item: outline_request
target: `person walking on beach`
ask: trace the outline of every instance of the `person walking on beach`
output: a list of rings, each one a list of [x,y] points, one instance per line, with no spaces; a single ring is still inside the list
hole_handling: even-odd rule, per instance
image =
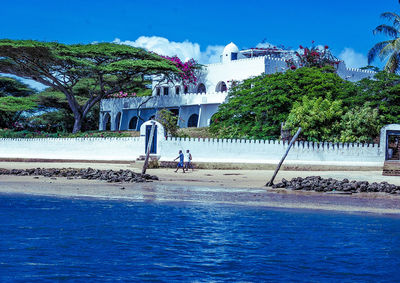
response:
[[[190,166],[193,172],[194,171],[193,166],[191,160],[192,160],[192,156],[190,152],[188,151],[190,150],[186,150],[186,156],[185,169],[187,172]]]
[[[184,155],[182,151],[183,150],[179,150],[179,155],[178,157],[174,159],[174,161],[178,159],[179,159],[179,163],[177,165],[175,172],[177,172],[180,167],[182,168],[183,172],[184,173],[185,173],[184,164]]]

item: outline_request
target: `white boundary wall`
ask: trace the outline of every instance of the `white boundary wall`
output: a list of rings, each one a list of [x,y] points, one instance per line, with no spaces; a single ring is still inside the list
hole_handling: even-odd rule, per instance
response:
[[[193,161],[206,162],[221,162],[244,163],[278,163],[287,149],[289,142],[275,141],[245,140],[215,139],[191,139],[169,138],[161,144],[161,160],[164,161],[170,160],[176,157],[179,150],[185,150],[189,149],[193,156]],[[303,164],[353,166],[382,166],[384,161],[384,155],[378,144],[345,144],[302,142],[295,142],[284,163],[295,164]]]
[[[134,138],[54,138],[32,139],[0,139],[0,158],[62,159],[77,160],[109,160],[132,161],[145,153],[145,136]],[[214,139],[165,138],[159,133],[157,144],[157,153],[161,161],[171,161],[178,155],[178,151],[189,149],[193,156],[193,162],[219,162],[242,163],[277,163],[287,149],[288,143],[273,141]],[[285,160],[285,164],[335,165],[346,166],[382,166],[384,161],[384,153],[377,144],[340,144],[326,143],[296,142]]]
[[[0,158],[21,158],[44,159],[59,159],[82,160],[122,160],[120,161],[134,160],[144,152],[144,139],[137,137],[131,138],[47,138],[25,139],[8,139],[6,138],[0,139]]]

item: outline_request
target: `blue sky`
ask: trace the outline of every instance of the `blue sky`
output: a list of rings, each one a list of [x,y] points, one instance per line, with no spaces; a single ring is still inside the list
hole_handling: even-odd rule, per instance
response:
[[[21,39],[30,39],[68,43],[110,42],[115,41],[143,47],[169,55],[177,55],[181,57],[194,57],[204,63],[217,60],[221,48],[232,41],[241,49],[255,46],[263,41],[296,49],[300,44],[306,46],[313,40],[318,44],[330,46],[333,54],[345,60],[350,67],[360,67],[365,65],[366,55],[369,49],[377,42],[386,38],[372,35],[372,29],[385,21],[380,18],[380,14],[385,11],[400,13],[400,6],[397,0],[388,0],[374,1],[370,0],[302,1],[282,0],[268,1],[220,1],[216,0],[190,1],[158,1],[154,0],[142,1],[115,0],[109,1],[99,0],[95,1],[75,0],[64,1],[48,0],[3,0],[0,21],[0,38]]]

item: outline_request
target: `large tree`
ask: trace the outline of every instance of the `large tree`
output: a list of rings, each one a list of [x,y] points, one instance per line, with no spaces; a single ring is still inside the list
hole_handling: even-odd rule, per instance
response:
[[[173,62],[153,53],[148,52],[143,49],[128,46],[109,43],[68,45],[52,42],[42,42],[27,40],[0,40],[0,72],[34,80],[61,92],[65,95],[74,117],[73,133],[81,130],[83,120],[94,105],[108,95],[120,91],[130,91],[134,86],[133,81],[138,78],[142,79],[146,75],[157,75],[168,78],[175,77],[182,73]],[[89,79],[93,82],[90,86],[88,100],[81,106],[74,93],[74,88],[82,79]]]
[[[382,61],[387,59],[384,69],[389,72],[394,73],[399,71],[400,65],[400,16],[393,12],[385,12],[381,14],[381,17],[390,21],[392,25],[383,24],[376,27],[373,31],[374,34],[382,34],[386,35],[391,38],[391,39],[377,43],[370,50],[368,54],[368,62],[369,64],[378,56]]]

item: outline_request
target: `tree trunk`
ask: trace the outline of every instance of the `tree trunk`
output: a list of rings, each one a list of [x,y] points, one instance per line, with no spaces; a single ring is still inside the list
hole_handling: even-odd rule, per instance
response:
[[[72,133],[76,133],[81,131],[82,123],[83,117],[81,115],[77,116],[75,115],[74,117],[75,119]]]
[[[281,159],[270,181],[268,182],[267,182],[266,186],[272,186],[273,184],[273,182],[282,164],[289,152],[294,142],[295,142],[301,131],[302,130],[300,126],[298,129],[298,130],[295,135],[290,142],[287,149],[285,153]]]

